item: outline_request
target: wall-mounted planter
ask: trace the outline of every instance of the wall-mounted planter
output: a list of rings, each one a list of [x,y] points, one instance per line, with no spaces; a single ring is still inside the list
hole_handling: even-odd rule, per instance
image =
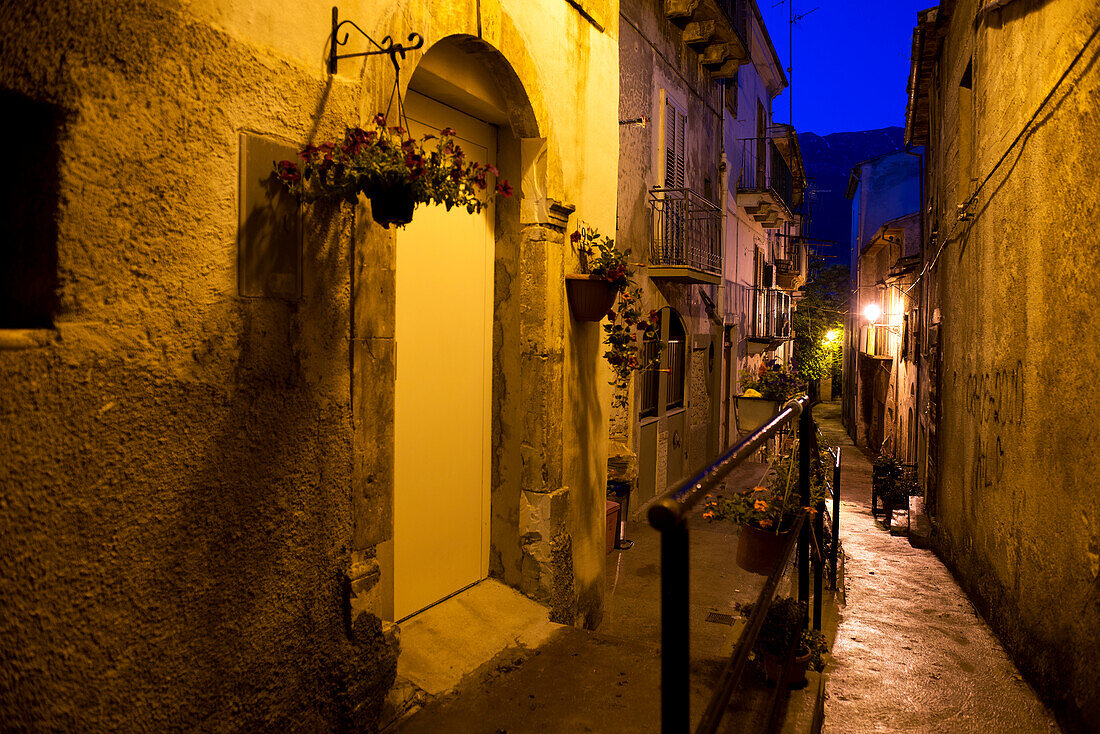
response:
[[[778,414],[779,408],[778,401],[763,398],[745,397],[736,397],[737,415],[737,428],[743,433],[750,433],[762,427]]]
[[[566,276],[566,287],[570,310],[574,318],[579,321],[599,321],[603,319],[613,306],[617,293],[612,284],[605,279],[590,275],[570,274]]]

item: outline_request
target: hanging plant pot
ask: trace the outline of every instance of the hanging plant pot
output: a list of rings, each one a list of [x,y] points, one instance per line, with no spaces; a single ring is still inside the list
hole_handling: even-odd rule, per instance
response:
[[[737,396],[736,401],[737,412],[736,421],[738,430],[743,433],[750,433],[764,426],[778,414],[780,405],[778,401],[762,398]]]
[[[737,550],[737,563],[742,569],[758,574],[767,575],[771,573],[778,561],[789,536],[790,531],[778,533],[760,529],[750,525],[742,524],[740,528],[740,534]]]
[[[566,278],[566,287],[570,310],[574,318],[579,321],[600,321],[605,317],[614,304],[617,292],[613,284],[605,279],[593,275],[569,274]]]
[[[403,226],[411,222],[415,205],[412,188],[407,181],[399,181],[390,180],[368,185],[364,190],[370,201],[372,218],[385,229],[392,225]]]

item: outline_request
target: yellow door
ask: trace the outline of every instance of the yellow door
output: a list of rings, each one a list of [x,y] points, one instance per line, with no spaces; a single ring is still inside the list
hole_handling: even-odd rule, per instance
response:
[[[459,208],[448,212],[441,206],[419,205],[410,224],[396,236],[396,335],[397,345],[394,526],[394,618],[400,620],[485,577],[488,573],[493,277],[494,240],[492,207],[474,216]],[[458,130],[458,141],[470,160],[493,163],[496,144],[494,127],[410,91],[406,109],[414,136],[452,127]]]

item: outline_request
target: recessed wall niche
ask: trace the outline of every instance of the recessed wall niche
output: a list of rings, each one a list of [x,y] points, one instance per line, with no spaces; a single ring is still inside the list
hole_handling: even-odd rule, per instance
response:
[[[299,205],[275,176],[273,165],[276,161],[297,160],[297,150],[288,144],[243,132],[240,136],[240,172],[238,273],[239,295],[243,297],[265,297],[297,300],[301,293],[301,230]]]

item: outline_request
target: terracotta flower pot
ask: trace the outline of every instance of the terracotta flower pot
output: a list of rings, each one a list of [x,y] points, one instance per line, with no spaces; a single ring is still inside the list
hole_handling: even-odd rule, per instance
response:
[[[601,321],[613,306],[617,293],[612,284],[605,279],[590,275],[570,274],[566,276],[566,287],[570,310],[574,318],[579,321]]]
[[[742,524],[741,528],[737,551],[737,563],[742,569],[758,574],[769,575],[778,562],[789,536],[790,530],[778,534],[751,526]]]
[[[787,685],[792,685],[804,682],[811,656],[810,650],[802,648],[792,664],[783,683]],[[770,653],[761,653],[760,657],[768,680],[773,682],[778,681],[782,666],[782,662],[779,657]]]

